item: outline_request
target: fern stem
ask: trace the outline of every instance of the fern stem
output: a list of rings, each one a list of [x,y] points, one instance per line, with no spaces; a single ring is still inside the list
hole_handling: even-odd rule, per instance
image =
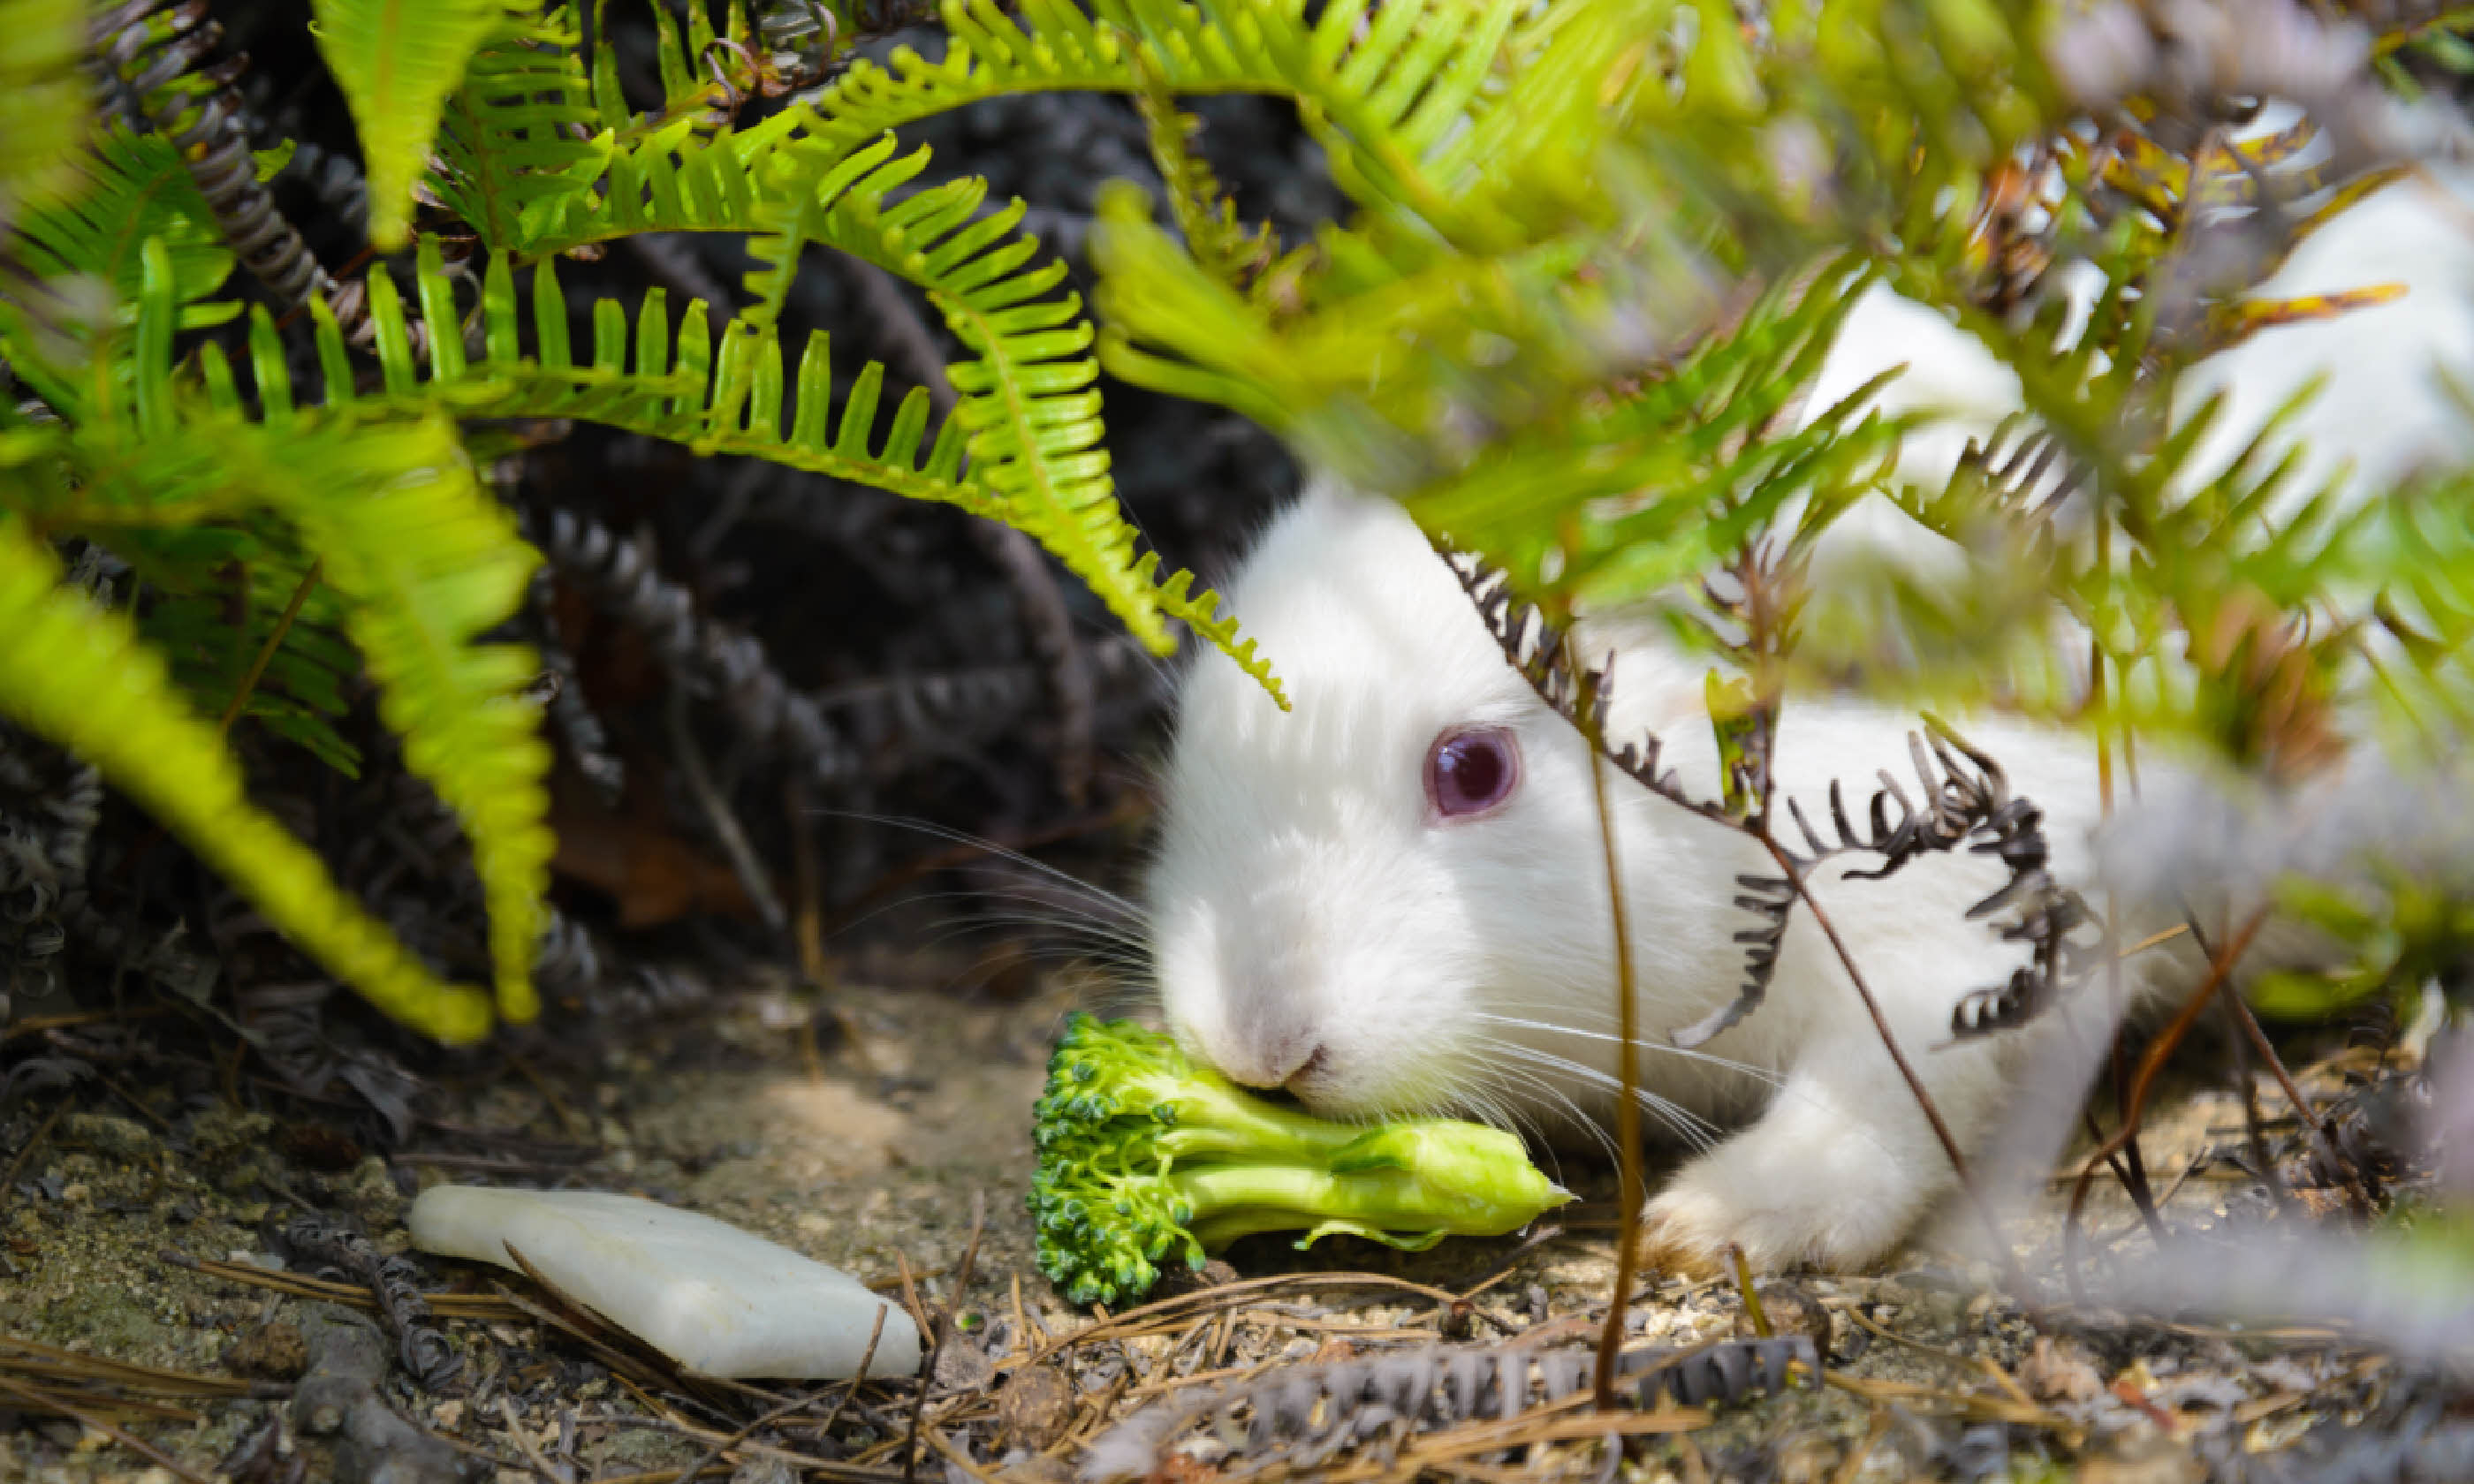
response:
[[[297,586],[287,605],[260,647],[251,666],[242,679],[217,725],[217,737],[227,739],[231,729],[322,576],[323,562],[322,559],[312,562]]]

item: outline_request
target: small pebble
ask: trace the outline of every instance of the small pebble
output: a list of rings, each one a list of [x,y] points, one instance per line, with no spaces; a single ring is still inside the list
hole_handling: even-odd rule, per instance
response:
[[[2082,1348],[2070,1340],[2039,1335],[2020,1370],[2020,1378],[2030,1395],[2044,1401],[2089,1402],[2104,1392],[2102,1377]]]
[[[1060,1440],[1073,1420],[1075,1407],[1072,1387],[1053,1366],[1032,1366],[1016,1371],[999,1391],[997,1401],[1000,1436],[1008,1444],[1041,1453]]]
[[[950,1326],[936,1351],[934,1365],[934,1383],[942,1390],[958,1392],[979,1390],[988,1384],[995,1372],[985,1350],[970,1335],[952,1329]]]
[[[297,1379],[307,1367],[306,1340],[298,1327],[287,1322],[274,1321],[249,1332],[233,1344],[225,1353],[224,1364],[234,1371],[279,1380]]]
[[[1777,1282],[1757,1288],[1763,1312],[1775,1335],[1782,1337],[1804,1335],[1809,1337],[1820,1351],[1827,1353],[1831,1346],[1832,1315],[1814,1299],[1796,1286]],[[1758,1336],[1749,1309],[1736,1313],[1734,1331],[1740,1339]]]

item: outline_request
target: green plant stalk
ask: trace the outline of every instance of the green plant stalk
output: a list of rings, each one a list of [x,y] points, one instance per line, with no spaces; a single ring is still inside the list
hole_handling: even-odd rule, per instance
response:
[[[1303,1231],[1297,1244],[1301,1249],[1325,1234],[1353,1234],[1410,1251],[1422,1251],[1447,1235],[1501,1235],[1528,1223],[1541,1207],[1556,1204],[1558,1189],[1541,1175],[1507,1187],[1499,1179],[1453,1179],[1452,1175],[1493,1175],[1492,1170],[1394,1166],[1346,1169],[1271,1164],[1229,1164],[1180,1170],[1170,1181],[1196,1209],[1212,1212],[1193,1225],[1193,1233],[1206,1251],[1216,1252],[1241,1237],[1266,1232]]]

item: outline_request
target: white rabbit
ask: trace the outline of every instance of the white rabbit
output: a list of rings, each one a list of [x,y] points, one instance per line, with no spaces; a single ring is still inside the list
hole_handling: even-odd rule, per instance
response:
[[[1280,673],[1296,709],[1287,715],[1233,665],[1206,655],[1185,678],[1147,906],[1165,1017],[1187,1048],[1245,1084],[1288,1089],[1318,1113],[1344,1117],[1450,1110],[1532,1127],[1602,1121],[1613,1105],[1614,945],[1587,745],[1510,668],[1453,575],[1396,505],[1322,484],[1274,522],[1227,589],[1231,608]],[[1953,1187],[1953,1170],[1811,913],[1797,912],[1762,1008],[1694,1053],[1667,1038],[1731,1001],[1745,975],[1737,875],[1777,874],[1758,845],[1618,778],[1614,798],[1642,1041],[1641,1083],[1655,1124],[1695,1153],[1653,1196],[1648,1219],[1669,1254],[1707,1260],[1734,1242],[1757,1264],[1862,1265],[1885,1254]],[[2474,236],[2455,193],[2412,180],[2387,189],[2317,233],[2261,293],[2292,294],[2403,278],[2408,298],[2334,322],[2268,330],[2197,373],[2231,393],[2230,417],[2211,437],[2224,455],[2304,376],[2324,371],[2335,385],[2296,429],[2321,471],[2350,458],[2365,488],[2424,458],[2463,458],[2466,433],[2430,370],[2474,366]],[[2025,953],[1963,912],[2004,879],[1999,863],[1961,852],[1921,860],[1888,882],[1847,881],[1844,866],[1822,868],[1814,890],[1957,1138],[1979,1147],[2008,1110],[2020,1065],[2068,1031],[2053,1017],[2017,1032],[1950,1044],[1955,1001],[2006,980]],[[1888,399],[1956,412],[1952,428],[1906,450],[1904,476],[1942,478],[1963,440],[2012,409],[2016,382],[1978,347],[1927,310],[1877,294],[1853,314],[1810,400],[1821,406],[1890,365],[1910,364]],[[1851,698],[1795,693],[1784,706],[1774,769],[1778,788],[1820,820],[1831,778],[1865,797],[1878,768],[1905,778],[1912,716]],[[1593,642],[1620,647],[1614,737],[1654,731],[1695,796],[1719,791],[1699,660],[1610,623]],[[2082,880],[2100,805],[2093,747],[2078,738],[1981,715],[1960,725],[2045,811],[2058,876]],[[1935,540],[1884,506],[1849,530],[1929,564]],[[2131,961],[2134,988],[2189,961],[2153,953]]]

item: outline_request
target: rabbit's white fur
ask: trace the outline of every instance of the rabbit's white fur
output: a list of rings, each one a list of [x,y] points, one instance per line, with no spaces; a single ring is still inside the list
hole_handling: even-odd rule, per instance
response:
[[[1277,519],[1228,588],[1232,608],[1279,671],[1296,709],[1287,715],[1231,664],[1207,657],[1186,677],[1148,905],[1166,1017],[1185,1046],[1242,1082],[1290,1089],[1316,1111],[1344,1117],[1446,1109],[1532,1124],[1602,1119],[1612,1105],[1613,944],[1587,747],[1508,667],[1452,576],[1395,505],[1322,486]],[[1759,846],[1619,779],[1613,792],[1642,1040],[1642,1081],[1668,1134],[1698,1151],[1653,1198],[1655,1233],[1671,1250],[1707,1259],[1733,1241],[1757,1264],[1860,1265],[1885,1253],[1952,1187],[1952,1169],[1811,912],[1797,912],[1764,1006],[1694,1055],[1672,1049],[1666,1037],[1728,1002],[1744,977],[1737,874],[1776,874]],[[2215,437],[2226,454],[2303,373],[2333,372],[2337,393],[2298,428],[2321,469],[2347,456],[2381,480],[2420,457],[2462,455],[2462,422],[2426,380],[2431,364],[2474,365],[2474,255],[2456,195],[2413,181],[2385,191],[2314,238],[2264,293],[2294,293],[2402,277],[2410,298],[2339,322],[2266,332],[2206,372],[2232,391],[2234,418]],[[1815,893],[1957,1137],[1978,1145],[2004,1114],[2019,1059],[2040,1056],[2062,1023],[1950,1045],[1951,1012],[1962,994],[2004,982],[2024,953],[1963,912],[2003,879],[1998,863],[1962,853],[1925,859],[1883,884],[1823,870]],[[1908,448],[1903,473],[1941,478],[1964,438],[2010,409],[2016,386],[1977,345],[1918,307],[1878,294],[1854,315],[1816,390],[1815,406],[1902,361],[1915,368],[1888,395],[1900,404],[1954,407],[1958,429]],[[1796,695],[1785,707],[1777,748],[1777,785],[1819,821],[1833,778],[1863,798],[1878,768],[1905,780],[1912,717],[1844,697]],[[1655,731],[1689,790],[1708,798],[1719,788],[1698,662],[1649,635],[1601,628],[1596,645],[1619,644],[1617,736]],[[2093,749],[2078,739],[1981,715],[1961,725],[2045,810],[2058,874],[2079,878],[2100,808]],[[1424,794],[1423,762],[1439,732],[1475,723],[1511,729],[1523,771],[1510,801],[1481,817],[1442,819]],[[1884,507],[1848,530],[1926,570],[1957,555]],[[2133,978],[2173,971],[2171,954],[2134,959]]]

